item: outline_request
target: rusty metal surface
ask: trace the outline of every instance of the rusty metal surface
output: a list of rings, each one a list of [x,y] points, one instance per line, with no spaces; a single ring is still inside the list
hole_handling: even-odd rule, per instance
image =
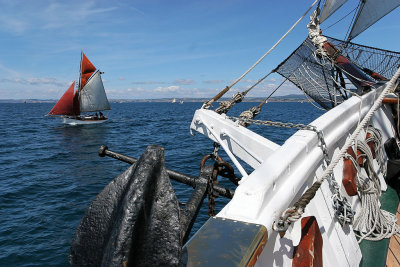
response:
[[[183,248],[182,263],[188,266],[246,266],[252,259],[256,253],[261,253],[262,247],[265,243],[267,238],[267,231],[265,227],[261,225],[253,224],[221,218],[212,217],[208,220]]]
[[[82,219],[71,245],[69,261],[72,266],[165,266],[178,265],[181,254],[181,234],[178,202],[169,179],[164,163],[164,150],[157,146],[149,146],[139,160],[105,187],[90,205]]]
[[[134,164],[137,160],[137,159],[112,151],[109,150],[108,147],[103,145],[104,146],[101,146],[98,152],[99,156],[103,157],[107,156],[120,160],[129,164]],[[196,186],[196,177],[195,177],[178,172],[171,170],[167,169],[167,172],[170,178],[178,182],[180,182],[193,187],[194,189]],[[214,185],[214,191],[215,191],[222,196],[226,197],[227,198],[232,199],[234,194],[234,190],[227,188],[222,187],[218,185]],[[239,179],[235,177],[234,179]]]

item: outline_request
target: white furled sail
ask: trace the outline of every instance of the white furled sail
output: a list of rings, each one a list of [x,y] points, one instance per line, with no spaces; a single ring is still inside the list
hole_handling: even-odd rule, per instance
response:
[[[380,19],[400,5],[400,0],[363,0],[354,23],[351,31],[349,35],[348,40],[353,39]]]
[[[348,0],[326,0],[323,7],[322,12],[320,16],[320,22],[322,23],[324,21],[331,15],[347,1]]]
[[[106,95],[102,80],[101,79],[100,72],[97,70],[88,81],[85,86],[81,89],[80,94],[80,109],[81,113],[86,112],[94,112],[104,110],[111,110],[110,105]]]

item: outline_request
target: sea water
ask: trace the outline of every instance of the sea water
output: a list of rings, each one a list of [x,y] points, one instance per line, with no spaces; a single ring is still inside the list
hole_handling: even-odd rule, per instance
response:
[[[191,136],[189,130],[190,123],[195,110],[201,107],[202,103],[186,102],[182,104],[161,102],[157,103],[111,103],[112,109],[108,114],[110,119],[105,124],[76,126],[62,125],[60,119],[43,116],[53,107],[54,103],[0,103],[0,172],[1,176],[0,193],[0,266],[68,266],[68,255],[72,238],[85,210],[98,193],[114,178],[129,166],[115,159],[98,157],[97,151],[101,145],[107,145],[110,150],[138,158],[150,144],[156,144],[165,148],[165,159],[167,168],[198,177],[201,158],[213,151],[213,142],[201,135]],[[295,103],[271,102],[266,104],[257,119],[301,123],[309,123],[323,113],[308,103]],[[250,129],[279,144],[283,143],[296,130],[252,125]],[[172,182],[179,200],[184,203],[189,197],[192,191],[192,187]],[[208,218],[208,207],[205,200],[192,232],[197,230]],[[236,105],[228,115],[237,116],[243,111],[258,104],[246,102]],[[215,200],[217,212],[229,200],[220,197]],[[226,178],[220,185],[235,188]],[[223,159],[228,160],[226,153],[220,152]]]

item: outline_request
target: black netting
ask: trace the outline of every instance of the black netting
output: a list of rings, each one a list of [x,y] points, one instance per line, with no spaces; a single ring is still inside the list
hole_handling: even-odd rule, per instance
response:
[[[340,89],[344,85],[345,79],[340,77],[342,77],[341,72],[329,59],[316,56],[315,48],[310,39],[307,38],[288,58],[277,67],[276,72],[288,79],[324,108],[329,109],[342,102],[347,98],[346,92]],[[335,45],[341,52],[345,56],[361,68],[367,68],[378,73],[384,77],[391,78],[400,64],[400,53],[360,45],[352,43],[346,43],[337,39],[327,37],[329,42]],[[347,86],[347,89],[351,90],[355,88]]]

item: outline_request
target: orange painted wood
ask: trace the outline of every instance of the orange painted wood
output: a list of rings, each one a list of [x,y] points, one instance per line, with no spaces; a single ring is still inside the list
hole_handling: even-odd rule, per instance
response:
[[[396,104],[398,103],[398,99],[394,98],[384,98],[382,102],[384,104]]]
[[[363,167],[364,165],[364,157],[366,156],[359,156],[363,153],[358,149],[357,150],[357,155],[358,159],[357,161],[359,165],[359,166]]]
[[[356,168],[350,159],[348,159],[344,158],[343,175],[342,183],[348,195],[351,196],[357,195],[357,183],[356,185],[357,179],[357,170]],[[351,155],[355,160],[357,158],[356,157],[352,147],[348,147],[347,153]]]
[[[322,250],[323,242],[321,233],[317,222],[314,216],[302,218],[301,222],[302,230],[301,237],[299,245],[294,248],[294,252],[292,264],[293,267],[322,267],[323,265]]]

